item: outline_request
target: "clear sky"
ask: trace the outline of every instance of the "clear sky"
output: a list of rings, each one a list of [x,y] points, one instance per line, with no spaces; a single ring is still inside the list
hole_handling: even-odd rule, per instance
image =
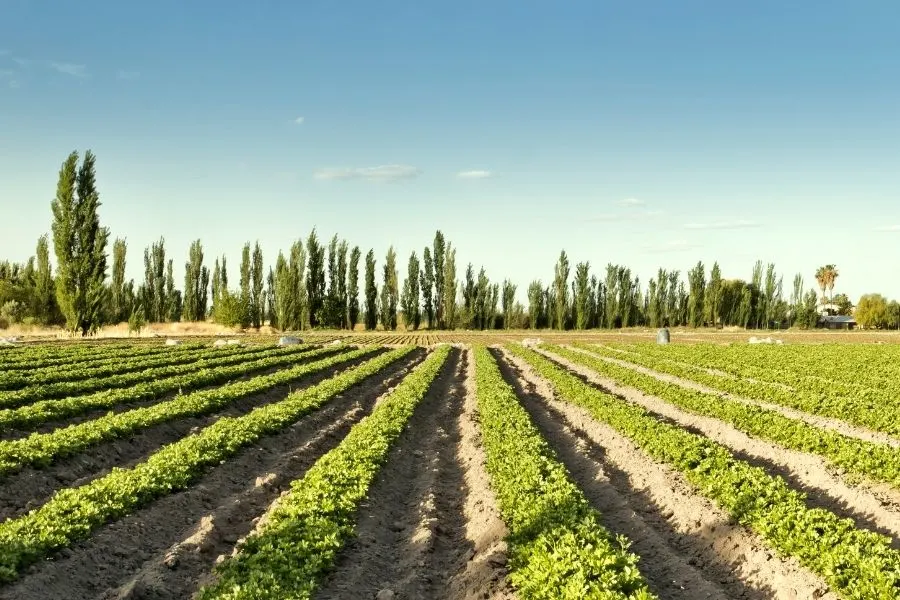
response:
[[[721,263],[724,276],[749,278],[754,260],[772,261],[788,282],[800,270],[811,285],[816,266],[835,262],[841,273],[834,292],[900,294],[896,273],[900,240],[900,2],[884,1],[761,0],[739,3],[716,0],[570,1],[497,0],[432,2],[165,0],[153,2],[0,0],[0,257],[24,261],[50,226],[50,206],[60,165],[70,151],[92,149],[97,156],[102,222],[129,242],[129,276],[142,278],[142,249],[163,234],[180,278],[191,239],[202,238],[208,257],[227,252],[233,281],[242,242],[260,240],[267,260],[315,226],[323,239],[335,233],[366,250],[373,246],[381,264],[389,243],[397,248],[404,277],[406,256],[430,242],[437,227],[457,246],[459,275],[470,260],[497,280],[509,276],[519,284],[520,298],[532,278],[550,279],[559,249],[602,270],[607,262],[627,263],[646,282],[659,266],[685,270],[698,260]]]

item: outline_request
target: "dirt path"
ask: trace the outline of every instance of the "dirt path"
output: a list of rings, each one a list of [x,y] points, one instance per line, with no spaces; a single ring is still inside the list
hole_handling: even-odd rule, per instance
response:
[[[50,598],[93,599],[181,599],[190,597],[219,556],[231,552],[238,539],[251,530],[257,517],[323,454],[338,444],[353,424],[369,412],[379,396],[398,383],[424,355],[419,351],[335,398],[319,410],[278,434],[266,437],[220,466],[208,472],[188,489],[157,500],[142,510],[98,530],[92,537],[61,553],[55,560],[40,563],[18,582],[7,588],[0,588],[0,598],[14,600],[36,600]]]
[[[466,388],[469,354],[454,350],[447,366],[435,382],[394,447],[360,511],[356,537],[343,552],[334,571],[316,595],[317,599],[373,598],[382,590],[392,590],[395,599],[454,598],[508,598],[504,577],[505,554],[501,541],[504,530],[495,515],[485,473],[479,473],[481,457],[475,447],[474,429],[470,413],[463,415],[464,409],[473,407]]]
[[[663,600],[713,598],[767,599],[836,598],[827,591],[826,584],[793,561],[778,558],[756,536],[733,521],[728,514],[696,492],[680,473],[649,458],[625,437],[591,417],[587,411],[556,399],[550,386],[522,361],[506,354],[506,361],[500,361],[504,377],[515,387],[536,424],[551,444],[588,497],[601,513],[602,522],[611,532],[625,534],[632,542],[631,550],[641,557],[639,567],[652,589]]]
[[[567,346],[568,349],[590,355],[591,357],[634,370],[683,387],[724,397],[750,405],[754,405],[777,412],[789,418],[803,421],[813,426],[834,431],[847,436],[870,442],[885,444],[895,448],[900,448],[900,440],[887,434],[856,426],[841,420],[808,413],[780,405],[735,395],[683,378],[653,370],[627,361],[596,355],[580,348]]]
[[[588,382],[709,438],[731,449],[737,457],[764,469],[770,474],[782,477],[793,487],[807,494],[809,505],[826,509],[853,520],[858,527],[870,529],[891,537],[894,548],[900,548],[900,491],[883,484],[867,482],[851,486],[838,471],[827,464],[822,458],[815,455],[792,450],[747,435],[723,421],[686,412],[654,396],[650,396],[632,388],[620,386],[610,380],[600,377],[593,371],[546,351],[547,356]]]
[[[62,488],[79,486],[106,474],[114,467],[128,467],[142,461],[165,444],[171,443],[213,423],[223,416],[241,416],[260,406],[283,399],[289,392],[309,387],[332,377],[336,374],[359,364],[372,357],[367,355],[310,375],[289,385],[279,386],[267,392],[247,397],[231,403],[223,409],[209,415],[183,418],[139,430],[131,436],[96,445],[72,456],[63,458],[44,468],[29,467],[0,480],[0,521],[18,516],[46,502],[54,492]]]

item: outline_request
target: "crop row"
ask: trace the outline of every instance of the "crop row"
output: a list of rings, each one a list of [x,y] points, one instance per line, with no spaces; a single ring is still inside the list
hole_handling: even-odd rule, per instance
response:
[[[136,466],[126,469],[115,469],[109,474],[78,487],[61,490],[42,506],[21,517],[0,523],[0,581],[14,579],[26,567],[53,552],[88,536],[97,527],[126,515],[156,498],[186,487],[203,472],[236,454],[240,449],[252,444],[263,436],[277,432],[320,407],[330,399],[409,353],[413,348],[407,347],[383,354],[315,386],[291,394],[281,401],[260,407],[241,417],[220,419],[202,430],[164,447]]]
[[[589,368],[593,371],[622,385],[632,387],[693,413],[721,420],[750,435],[773,442],[783,447],[821,456],[833,465],[846,471],[890,484],[900,489],[900,455],[890,446],[866,441],[814,426],[802,421],[787,417],[778,412],[724,397],[714,393],[707,393],[689,389],[586,354],[547,344],[546,349],[566,359]]]
[[[92,393],[101,390],[107,390],[126,387],[150,381],[189,373],[198,369],[235,364],[246,361],[248,356],[267,357],[288,351],[294,347],[268,347],[263,346],[225,353],[224,357],[214,353],[209,359],[198,360],[188,364],[174,364],[157,367],[148,367],[136,372],[128,372],[91,379],[32,385],[18,390],[0,392],[0,408],[9,408],[37,401]]]
[[[338,553],[354,532],[357,511],[392,447],[447,359],[450,347],[436,350],[381,401],[371,414],[356,424],[338,446],[320,458],[302,478],[293,482],[290,490],[267,515],[263,525],[238,547],[238,552],[217,568],[218,580],[199,594],[201,600],[279,599],[284,598],[309,599],[327,571],[335,562]]]
[[[568,474],[520,404],[515,392],[504,380],[495,360],[483,346],[475,348],[476,396],[488,471],[502,517],[509,529],[510,579],[521,598],[652,598],[637,567],[638,558],[626,550],[628,541],[622,536],[615,538],[602,526],[598,514]]]
[[[25,428],[103,408],[111,408],[118,405],[156,399],[166,394],[175,392],[184,393],[206,386],[221,383],[258,372],[291,364],[295,361],[328,354],[339,350],[331,347],[315,350],[315,346],[293,346],[282,348],[271,348],[248,357],[244,355],[225,358],[194,365],[183,374],[138,383],[126,388],[111,389],[74,397],[39,401],[15,408],[0,409],[0,430],[7,428]]]
[[[900,404],[895,397],[876,393],[839,394],[820,389],[809,390],[798,383],[795,387],[786,388],[783,384],[762,381],[757,377],[761,374],[742,367],[735,367],[742,374],[738,377],[707,372],[704,368],[682,363],[661,357],[632,353],[624,354],[590,345],[574,344],[592,352],[620,359],[748,398],[782,405],[806,412],[843,420],[889,434],[900,435],[900,422],[896,417]]]
[[[4,370],[11,369],[29,369],[78,362],[113,358],[123,353],[151,353],[164,351],[167,347],[160,344],[142,344],[113,343],[109,344],[83,344],[37,345],[0,351],[0,365]]]
[[[258,376],[247,380],[233,382],[214,389],[199,391],[149,406],[108,415],[45,433],[35,433],[25,438],[0,441],[0,476],[19,470],[26,465],[43,466],[60,457],[77,453],[90,446],[126,436],[138,430],[179,418],[208,414],[234,401],[267,391],[278,386],[288,384],[307,375],[377,351],[377,347],[365,347],[360,349],[329,357],[311,363],[294,366],[271,374]]]
[[[548,380],[561,398],[586,409],[595,417],[627,437],[651,457],[680,471],[703,494],[712,499],[742,524],[757,533],[781,554],[795,557],[802,564],[819,575],[844,598],[895,598],[900,592],[900,554],[892,548],[890,539],[877,533],[856,528],[852,520],[842,519],[827,510],[807,507],[805,495],[790,488],[782,478],[769,476],[764,470],[737,459],[723,446],[703,437],[662,421],[638,406],[627,403],[586,384],[538,353],[518,345],[509,345],[508,350],[528,362],[537,372]]]
[[[96,378],[102,378],[155,367],[184,364],[203,359],[208,359],[240,353],[251,353],[259,347],[248,350],[235,346],[216,348],[204,348],[199,346],[173,347],[170,352],[135,356],[122,355],[112,359],[105,360],[101,363],[74,363],[48,368],[0,373],[0,390],[14,390],[31,386],[40,386],[61,382],[68,382]]]

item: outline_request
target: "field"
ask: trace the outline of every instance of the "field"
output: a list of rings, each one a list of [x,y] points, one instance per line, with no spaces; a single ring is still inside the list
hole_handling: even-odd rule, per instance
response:
[[[787,343],[750,345],[747,332],[701,332],[673,331],[673,344],[658,347],[649,331],[585,335],[508,333],[316,333],[294,346],[277,346],[275,336],[237,336],[238,344],[216,345],[205,335],[171,346],[158,339],[31,343],[0,349],[0,599],[317,598],[429,599],[434,598],[887,599],[900,597],[900,347],[896,333],[773,334]]]

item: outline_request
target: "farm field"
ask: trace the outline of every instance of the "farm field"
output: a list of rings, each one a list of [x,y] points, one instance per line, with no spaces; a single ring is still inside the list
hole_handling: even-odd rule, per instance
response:
[[[747,332],[673,332],[673,345],[656,346],[649,331],[590,334],[429,332],[309,333],[298,346],[277,346],[275,336],[235,336],[242,343],[220,346],[202,335],[172,347],[157,339],[30,343],[0,349],[0,599],[83,599],[432,598],[887,599],[900,597],[900,354],[897,335],[859,333],[775,334],[785,345],[747,344]]]

